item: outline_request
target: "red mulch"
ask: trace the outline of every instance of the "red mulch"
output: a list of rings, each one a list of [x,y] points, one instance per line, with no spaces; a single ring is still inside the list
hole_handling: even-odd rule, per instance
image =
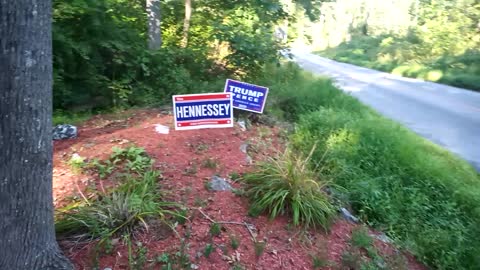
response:
[[[279,138],[277,129],[269,128],[271,134],[265,135],[266,127],[256,127],[244,132],[238,127],[227,129],[209,129],[186,131],[174,131],[172,124],[172,116],[159,110],[137,110],[127,112],[114,116],[97,116],[80,126],[78,139],[59,141],[54,142],[54,200],[56,208],[66,205],[72,197],[89,196],[87,187],[92,184],[98,187],[100,180],[94,176],[72,172],[67,162],[74,152],[87,159],[108,157],[113,146],[125,147],[131,143],[143,148],[155,161],[155,166],[163,173],[162,188],[167,191],[169,199],[182,203],[192,208],[198,207],[198,202],[204,202],[203,212],[216,221],[223,221],[253,224],[257,230],[256,239],[267,242],[262,256],[257,257],[249,231],[243,226],[235,224],[224,224],[222,233],[211,241],[218,246],[208,258],[197,256],[211,240],[209,232],[211,222],[195,209],[191,211],[190,223],[178,225],[176,229],[180,235],[184,235],[189,227],[188,250],[191,262],[201,269],[231,269],[232,265],[227,260],[219,246],[227,247],[227,256],[239,257],[241,265],[246,269],[313,269],[312,256],[325,257],[339,266],[342,254],[349,246],[349,241],[352,230],[357,226],[339,218],[332,226],[329,233],[318,231],[303,232],[290,226],[287,217],[278,218],[272,221],[264,216],[253,218],[248,216],[248,202],[245,198],[235,195],[231,192],[218,192],[208,191],[203,183],[215,173],[227,178],[230,173],[242,173],[252,169],[253,165],[247,163],[245,154],[240,151],[240,146],[247,141],[263,146],[261,155],[254,156],[255,161],[270,155],[284,144]],[[153,259],[164,252],[175,253],[180,248],[180,241],[176,235],[160,228],[138,233],[135,239],[148,248],[148,259]],[[121,240],[115,245],[114,252],[110,255],[103,255],[99,261],[99,268],[128,269],[128,248]],[[64,247],[64,252],[74,263],[77,269],[92,269],[93,244],[69,248]],[[217,159],[220,166],[216,169],[203,168],[201,162],[208,158]],[[376,245],[382,253],[390,254],[394,253],[394,248],[377,240]],[[162,124],[170,127],[170,134],[166,135],[155,133],[154,124]],[[408,269],[427,269],[415,261],[412,256],[408,256]],[[237,253],[230,246],[230,235],[234,235],[241,241]],[[187,175],[185,170],[194,166],[198,169],[195,175]],[[234,187],[238,188],[239,184],[233,183]],[[153,269],[161,269],[157,264]]]

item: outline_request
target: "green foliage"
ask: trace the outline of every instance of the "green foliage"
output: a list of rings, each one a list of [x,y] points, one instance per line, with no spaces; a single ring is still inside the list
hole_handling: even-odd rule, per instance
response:
[[[180,247],[178,251],[172,254],[164,253],[156,257],[155,262],[161,264],[161,270],[187,269],[191,269],[191,261],[188,252],[188,247],[185,241],[182,238]]]
[[[295,77],[281,79],[287,87],[294,85],[308,86],[310,91],[305,90],[301,92],[313,92],[320,96],[315,99],[320,101],[317,111],[298,115],[297,131],[290,137],[293,147],[307,155],[315,144],[316,147],[311,159],[312,167],[320,163],[321,176],[346,189],[346,195],[356,212],[371,225],[380,227],[391,237],[431,267],[442,269],[468,269],[480,263],[477,255],[480,251],[480,232],[477,225],[480,221],[480,179],[477,172],[467,163],[394,122],[383,118],[350,96],[332,87],[321,88],[325,83],[297,72]],[[274,69],[273,74],[281,73],[293,67]],[[270,99],[276,99],[276,89],[271,88]],[[300,94],[293,86],[290,91],[291,96]],[[260,181],[259,186],[270,181]],[[308,84],[301,81],[310,80]]]
[[[210,232],[211,236],[219,236],[221,233],[221,225],[220,225],[217,223],[212,223],[211,227],[210,228]]]
[[[210,243],[206,245],[203,253],[206,258],[209,258],[210,254],[215,250],[215,248],[213,244]]]
[[[219,166],[219,162],[218,159],[214,158],[208,158],[202,161],[202,167],[211,169],[215,169]]]
[[[250,214],[257,215],[263,212],[269,213],[270,217],[275,219],[278,215],[291,214],[294,225],[302,224],[309,227],[321,226],[326,229],[335,210],[324,191],[327,183],[318,179],[314,171],[310,169],[309,164],[314,147],[309,155],[305,158],[288,148],[284,153],[272,158],[267,162],[260,165],[256,172],[245,175],[243,179],[247,185],[246,190],[246,194],[251,200]]]
[[[361,255],[361,254],[358,250],[354,250],[350,249],[348,250],[343,252],[341,258],[341,262],[342,266],[347,267],[347,269],[352,269],[359,270],[361,266],[363,261]]]
[[[134,146],[129,147],[124,149],[116,147],[112,148],[113,152],[109,159],[113,164],[117,164],[120,162],[125,161],[124,167],[127,172],[136,173],[140,173],[144,172],[149,169],[151,169],[154,162],[155,161],[148,156],[143,148],[139,148]]]
[[[231,234],[230,237],[230,244],[232,248],[232,249],[237,250],[240,245],[240,239],[235,235]]]
[[[330,266],[330,262],[324,258],[316,256],[313,256],[312,259],[313,269],[321,269],[321,268]]]
[[[232,267],[231,270],[245,270],[245,267],[243,266],[239,263],[235,263]]]
[[[131,174],[137,174],[139,175],[151,169],[154,162],[155,161],[148,156],[143,148],[139,148],[134,146],[129,147],[125,148],[113,147],[113,152],[107,160],[101,161],[97,159],[93,159],[88,165],[88,167],[93,168],[98,174],[100,178],[104,178],[112,174],[116,169],[124,173]]]
[[[179,1],[162,2],[162,27],[163,47],[155,51],[147,50],[147,18],[143,1],[108,0],[104,1],[86,0],[61,1],[54,0],[53,6],[54,108],[74,114],[81,112],[89,113],[115,107],[146,106],[169,102],[171,94],[181,94],[193,92],[215,92],[222,88],[225,78],[233,74],[241,76],[258,74],[265,63],[279,61],[279,51],[283,46],[274,38],[273,31],[278,22],[288,17],[283,5],[277,0],[260,1],[255,0],[241,1],[200,0],[195,2],[189,35],[189,48],[179,48],[182,35],[183,21],[183,2]],[[315,5],[302,1],[309,14],[314,14]]]
[[[147,261],[147,257],[148,250],[140,241],[135,244],[137,249],[133,250],[132,246],[132,242],[130,238],[127,239],[128,252],[129,266],[131,270],[141,270],[145,269],[145,265]]]
[[[114,235],[129,235],[140,224],[148,228],[146,221],[151,218],[159,219],[167,223],[167,216],[178,216],[178,214],[171,209],[177,207],[177,204],[162,201],[157,182],[160,177],[160,172],[149,170],[145,170],[135,174],[131,174],[127,175],[125,182],[120,185],[113,190],[98,194],[91,200],[86,200],[82,202],[73,204],[58,210],[56,217],[56,230],[59,235],[74,236],[85,238],[99,238],[103,241]],[[137,148],[131,147],[130,151],[126,150],[115,150],[113,156],[117,157],[131,154],[136,157],[133,153],[144,153]]]
[[[254,246],[255,254],[257,257],[257,258],[263,255],[267,243],[263,241],[254,241]]]
[[[345,42],[336,47],[318,53],[322,55],[340,61],[394,73],[399,75],[443,83],[475,90],[480,90],[480,49],[480,36],[478,30],[478,19],[480,15],[480,3],[473,1],[442,1],[422,1],[417,14],[418,22],[405,32],[394,33],[388,32],[376,35],[368,35],[353,33],[351,41]]]
[[[88,113],[66,113],[60,110],[58,110],[54,112],[53,117],[53,125],[66,124],[71,124],[76,125],[81,123],[89,119],[92,115]]]
[[[373,238],[370,236],[367,228],[363,226],[355,228],[352,232],[351,241],[351,242],[353,246],[361,248],[366,248],[370,247],[373,243]]]
[[[68,164],[72,169],[75,173],[77,173],[81,172],[83,168],[87,165],[85,161],[85,158],[77,154],[74,154],[68,162]]]
[[[237,181],[237,180],[241,179],[241,175],[237,172],[233,172],[229,174],[229,178],[233,181]]]
[[[159,173],[154,171],[148,171],[139,179],[131,178],[110,193],[104,194],[94,200],[70,206],[64,209],[59,209],[58,212],[56,226],[57,233],[61,235],[83,235],[84,237],[101,238],[109,237],[117,233],[122,234],[126,233],[130,234],[137,224],[147,225],[145,220],[150,217],[160,219],[165,221],[168,215],[175,214],[169,208],[174,207],[175,203],[162,202],[158,191],[157,184]]]

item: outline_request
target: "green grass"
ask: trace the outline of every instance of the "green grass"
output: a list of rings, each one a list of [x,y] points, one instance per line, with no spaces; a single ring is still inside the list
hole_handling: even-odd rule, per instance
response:
[[[358,35],[353,37],[351,41],[343,43],[336,47],[317,52],[319,55],[339,61],[388,72],[402,76],[421,79],[469,89],[473,90],[480,91],[480,52],[478,48],[465,51],[463,54],[458,55],[448,54],[432,55],[432,48],[427,44],[418,43],[418,38],[409,36],[403,37],[386,35],[374,36],[362,36]]]
[[[269,97],[271,104],[279,104],[290,96],[295,103],[308,105],[306,110],[298,110],[285,107],[283,112],[269,112],[292,119],[298,119],[295,133],[291,137],[291,143],[296,151],[300,151],[307,156],[315,144],[316,146],[310,162],[314,167],[319,163],[318,175],[344,188],[349,202],[358,215],[369,224],[384,231],[400,245],[408,249],[423,262],[434,268],[441,269],[471,269],[480,263],[480,191],[480,178],[477,172],[463,160],[422,138],[400,125],[379,115],[353,98],[332,86],[329,80],[302,73],[292,64],[279,68],[269,68],[270,78],[265,78],[263,82],[271,80]],[[263,168],[266,172],[255,184],[255,189],[259,190],[256,201],[261,206],[267,205],[262,197],[266,192],[270,192],[271,180],[268,176],[274,168]]]
[[[245,190],[245,195],[251,200],[250,214],[257,215],[266,212],[272,219],[280,215],[287,214],[291,216],[294,225],[303,225],[307,227],[313,227],[320,226],[327,229],[331,218],[336,211],[330,202],[330,199],[324,191],[328,183],[318,178],[313,170],[310,169],[310,158],[314,151],[314,147],[306,158],[288,148],[284,152],[264,163],[259,165],[257,171],[245,175],[243,179],[246,185]]]
[[[235,250],[239,248],[240,244],[240,238],[238,236],[231,234],[230,237],[230,246]]]
[[[210,232],[211,236],[216,237],[214,236],[219,236],[221,233],[221,225],[220,225],[217,223],[212,223],[211,227],[210,228]]]
[[[362,226],[362,227],[355,228],[352,232],[351,241],[352,245],[356,247],[362,248],[366,248],[370,247],[373,243],[373,238],[369,235],[368,230],[367,228]]]
[[[205,246],[204,251],[203,253],[206,258],[210,258],[209,257],[214,250],[215,250],[215,246],[212,244],[210,243]]]
[[[92,114],[87,112],[83,113],[66,113],[62,111],[55,111],[53,114],[53,125],[66,124],[78,125],[79,124],[91,118]]]
[[[126,174],[124,182],[114,189],[96,193],[92,199],[83,196],[84,200],[80,202],[75,202],[57,211],[56,218],[56,231],[58,235],[78,238],[107,240],[114,235],[130,235],[139,225],[148,228],[147,223],[149,219],[156,219],[168,222],[168,216],[180,216],[174,209],[179,206],[175,203],[167,202],[162,199],[162,195],[157,182],[161,177],[161,173],[150,169],[152,161],[141,148],[131,147],[125,149],[114,149],[113,158],[123,158],[117,162],[113,162],[115,170],[122,170],[124,166],[134,173]],[[133,171],[127,162],[131,160],[141,160],[143,165],[148,164],[148,166],[138,166]]]

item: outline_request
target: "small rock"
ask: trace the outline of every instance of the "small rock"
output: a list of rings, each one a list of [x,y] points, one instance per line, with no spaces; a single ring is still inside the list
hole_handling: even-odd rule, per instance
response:
[[[191,266],[191,269],[199,269],[199,266],[195,264],[191,264],[190,268]]]
[[[77,127],[72,125],[64,124],[62,125],[57,125],[57,126],[53,128],[53,140],[61,140],[65,139],[76,138],[77,136]]]
[[[351,214],[347,209],[343,208],[341,208],[341,212],[343,216],[346,220],[353,221],[351,222],[358,223],[359,221],[359,219]]]
[[[246,163],[249,165],[253,164],[253,160],[248,154],[246,157]]]
[[[247,150],[249,145],[248,143],[243,143],[240,147],[240,151],[246,154],[247,154]]]
[[[211,180],[209,183],[209,188],[215,191],[230,191],[232,190],[232,186],[229,184],[225,178],[222,178],[216,175],[212,176]]]
[[[379,235],[373,235],[373,237],[384,243],[392,243],[392,239],[389,238],[386,234],[382,233]]]
[[[197,259],[201,258],[203,254],[201,251],[197,251],[196,256]]]
[[[108,267],[106,268],[103,269],[105,270],[112,270],[112,268]]]

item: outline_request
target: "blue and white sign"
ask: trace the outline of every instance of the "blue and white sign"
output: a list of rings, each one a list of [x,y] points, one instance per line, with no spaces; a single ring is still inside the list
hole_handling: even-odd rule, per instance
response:
[[[226,93],[231,93],[233,101],[233,107],[239,109],[259,113],[263,113],[264,108],[266,100],[268,93],[268,88],[234,80],[227,79],[224,91]]]
[[[177,130],[186,130],[208,128],[218,128],[233,127],[233,116],[232,95],[228,93],[211,93],[209,94],[175,95],[172,97],[173,101],[175,128]]]

